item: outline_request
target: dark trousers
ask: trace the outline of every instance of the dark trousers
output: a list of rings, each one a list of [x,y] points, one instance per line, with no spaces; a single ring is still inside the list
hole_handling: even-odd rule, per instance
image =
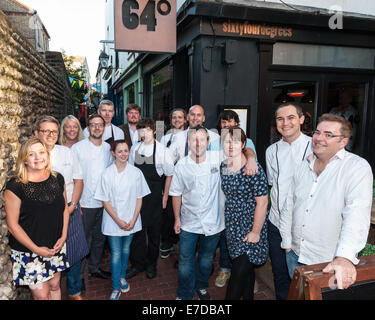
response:
[[[99,208],[85,208],[81,207],[83,215],[82,219],[85,231],[86,239],[90,251],[88,257],[84,261],[82,265],[81,270],[85,269],[88,263],[88,270],[91,274],[99,271],[99,268],[102,257],[106,237],[102,234],[101,229],[102,220],[103,212],[103,207]]]
[[[232,264],[231,275],[228,283],[225,300],[239,300],[243,297],[243,300],[253,300],[254,296],[254,291],[255,275],[254,264],[251,263],[248,258],[248,256],[246,253],[232,260]]]
[[[133,239],[130,250],[130,259],[131,266],[139,271],[149,270],[156,269],[157,260],[159,255],[160,238],[161,222],[159,218],[153,225],[149,226],[142,226],[142,230],[134,234]]]
[[[268,220],[268,232],[269,250],[269,254],[271,261],[274,280],[276,299],[281,300],[286,300],[288,295],[290,284],[290,279],[287,266],[286,259],[285,250],[281,248],[281,243],[282,239],[278,228],[274,225]]]
[[[162,216],[161,237],[161,243],[167,246],[168,247],[170,247],[178,242],[178,235],[175,234],[174,229],[174,222],[175,222],[172,204],[172,198],[171,195],[168,199],[167,205],[166,209],[163,210]]]

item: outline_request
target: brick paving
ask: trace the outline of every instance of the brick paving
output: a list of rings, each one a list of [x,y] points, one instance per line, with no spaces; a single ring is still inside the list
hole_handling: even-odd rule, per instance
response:
[[[164,259],[158,258],[157,275],[154,279],[147,279],[144,271],[140,273],[128,281],[130,288],[129,293],[121,293],[120,300],[175,300],[177,289],[177,270],[174,265],[178,258],[178,252],[173,252],[168,258]],[[89,300],[107,300],[111,292],[111,279],[107,280],[90,277],[86,277],[86,290],[85,297]],[[225,298],[226,286],[220,289],[213,284],[218,272],[218,253],[214,262],[215,270],[213,274],[209,279],[209,287],[207,289],[213,300],[222,300]],[[275,300],[274,292],[263,282],[257,277],[258,291],[253,298],[256,300]],[[107,247],[102,261],[102,269],[110,271],[109,251]],[[62,299],[67,299],[66,284],[66,277],[63,276],[61,285],[62,291]]]

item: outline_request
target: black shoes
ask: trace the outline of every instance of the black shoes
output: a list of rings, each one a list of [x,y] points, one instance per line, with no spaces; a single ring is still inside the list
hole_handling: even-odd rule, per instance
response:
[[[126,274],[125,279],[130,279],[137,275],[137,274],[141,272],[136,269],[137,268],[132,267],[129,269],[128,270]]]
[[[156,268],[152,267],[151,267],[147,269],[146,272],[146,276],[148,279],[152,279],[156,277]]]
[[[110,279],[111,277],[111,273],[103,270],[99,268],[97,272],[91,273],[90,274],[91,277],[94,277],[104,279]]]
[[[164,259],[169,257],[170,253],[173,252],[174,248],[173,245],[166,244],[162,244],[160,247],[160,257]]]

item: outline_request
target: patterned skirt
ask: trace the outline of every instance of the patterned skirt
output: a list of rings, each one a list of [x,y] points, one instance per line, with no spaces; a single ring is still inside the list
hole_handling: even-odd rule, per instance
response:
[[[49,258],[39,256],[34,253],[21,252],[11,249],[11,260],[13,264],[13,282],[17,285],[33,285],[47,281],[52,278],[53,278],[56,272],[60,272],[68,268],[69,264],[66,260],[66,244],[64,244],[63,248],[55,255]]]

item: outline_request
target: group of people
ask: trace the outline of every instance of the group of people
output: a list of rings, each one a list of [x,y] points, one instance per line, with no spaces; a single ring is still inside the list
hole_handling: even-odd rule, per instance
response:
[[[14,284],[29,285],[34,299],[61,299],[60,273],[66,270],[68,295],[71,300],[83,300],[85,271],[92,276],[112,280],[111,300],[118,300],[121,294],[130,290],[128,280],[142,272],[150,279],[156,277],[158,257],[167,258],[178,241],[178,284],[176,300],[194,299],[209,300],[208,279],[212,273],[214,257],[219,246],[220,269],[214,285],[223,287],[229,279],[225,298],[229,300],[254,299],[255,266],[264,264],[269,256],[271,261],[277,299],[286,299],[294,269],[300,265],[328,262],[324,272],[335,271],[338,288],[346,288],[355,282],[359,251],[365,246],[369,229],[372,198],[372,171],[367,161],[345,150],[352,133],[350,122],[339,116],[331,114],[322,115],[311,139],[300,131],[304,120],[303,110],[296,104],[287,103],[279,106],[275,114],[277,129],[282,139],[268,147],[266,154],[266,173],[257,160],[254,144],[239,126],[239,116],[232,110],[223,110],[218,119],[219,134],[204,127],[205,117],[203,106],[193,105],[187,112],[181,108],[173,109],[170,115],[171,129],[158,142],[155,121],[149,118],[141,119],[139,106],[131,103],[126,110],[127,124],[117,127],[111,123],[114,113],[113,102],[103,99],[96,114],[89,116],[86,130],[82,131],[79,121],[73,116],[68,116],[60,123],[52,116],[44,116],[35,123],[34,136],[21,145],[14,176],[7,182],[4,195],[10,239]],[[110,248],[111,273],[100,268],[106,237]],[[268,201],[269,186],[270,190],[270,207]]]

